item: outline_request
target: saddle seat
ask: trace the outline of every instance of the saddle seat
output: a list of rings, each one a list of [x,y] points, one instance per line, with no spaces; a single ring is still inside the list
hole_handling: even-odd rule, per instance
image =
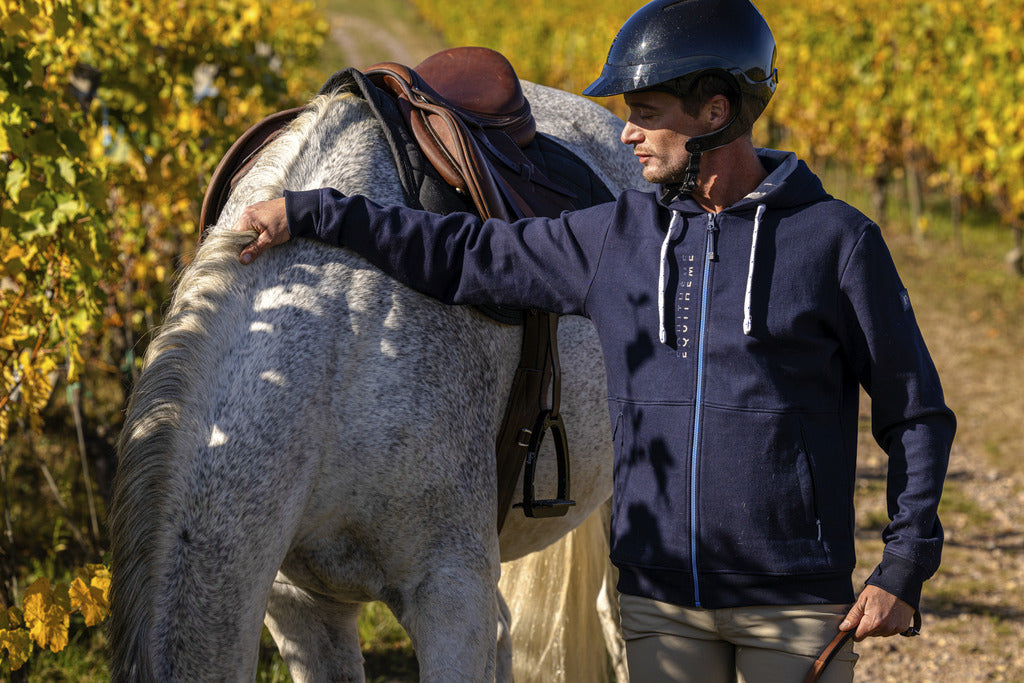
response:
[[[536,128],[531,109],[512,66],[503,55],[487,48],[467,46],[448,49],[429,57],[413,69],[391,62],[379,63],[364,70],[365,76],[381,90],[391,93],[404,120],[430,164],[450,186],[469,199],[481,216],[514,220],[519,217],[537,215],[556,215],[573,205],[563,189],[552,183],[525,157],[522,150],[534,139]]]
[[[453,48],[440,52],[424,60],[412,70],[419,81],[419,88],[432,96],[436,103],[456,111],[464,120],[472,122],[483,128],[500,130],[509,136],[520,148],[524,148],[534,139],[536,128],[532,112],[513,67],[503,55],[490,49],[469,46]],[[387,63],[392,68],[402,65]]]

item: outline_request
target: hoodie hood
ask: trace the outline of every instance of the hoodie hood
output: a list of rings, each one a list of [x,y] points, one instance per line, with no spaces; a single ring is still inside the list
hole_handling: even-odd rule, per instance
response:
[[[829,198],[818,178],[811,171],[794,153],[767,149],[757,149],[756,153],[769,174],[756,189],[724,211],[732,213],[747,210],[755,210],[758,205],[765,205],[767,212],[776,209],[788,209]],[[686,216],[707,213],[691,196],[680,196],[678,184],[659,185],[659,201],[663,206]]]

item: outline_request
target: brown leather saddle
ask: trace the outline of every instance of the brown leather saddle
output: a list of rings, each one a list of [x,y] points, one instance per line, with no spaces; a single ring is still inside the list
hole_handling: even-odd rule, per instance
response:
[[[503,55],[485,48],[465,47],[446,50],[430,57],[413,69],[391,62],[376,65],[362,72],[375,86],[393,98],[401,117],[423,155],[438,174],[483,216],[507,220],[536,215],[554,216],[573,207],[572,194],[548,179],[521,151],[534,139],[536,123],[512,66]],[[522,315],[523,332],[520,359],[496,442],[498,482],[498,528],[500,532],[513,499],[520,470],[525,472],[521,506],[528,517],[562,516],[574,502],[569,499],[568,443],[559,410],[560,372],[556,342],[558,315],[526,310]],[[235,184],[243,177],[263,149],[303,110],[299,108],[276,113],[252,127],[235,142],[218,165],[206,192],[201,211],[202,227],[215,223]],[[551,499],[537,499],[534,494],[534,474],[543,437],[552,434],[557,466],[557,495]]]

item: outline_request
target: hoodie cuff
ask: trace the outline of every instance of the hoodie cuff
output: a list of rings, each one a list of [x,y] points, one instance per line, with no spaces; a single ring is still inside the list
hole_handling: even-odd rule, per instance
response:
[[[321,200],[320,195],[320,189],[304,191],[284,191],[286,215],[291,238],[302,237],[311,237],[316,235],[316,227],[319,221]]]
[[[924,580],[921,576],[922,570],[912,562],[888,553],[883,553],[883,560],[864,583],[878,587],[894,595],[918,610]]]

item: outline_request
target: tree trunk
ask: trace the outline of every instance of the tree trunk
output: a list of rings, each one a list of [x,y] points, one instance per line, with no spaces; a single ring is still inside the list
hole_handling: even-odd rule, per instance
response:
[[[884,224],[886,219],[885,214],[887,198],[888,182],[888,177],[882,174],[878,174],[872,178],[871,189],[871,203],[872,219],[880,224]]]
[[[951,235],[954,245],[958,252],[962,254],[964,250],[964,244],[962,231],[963,213],[963,204],[962,183],[960,178],[956,174],[955,169],[951,163],[950,170],[950,211]]]
[[[908,205],[910,212],[910,221],[911,233],[915,240],[921,241],[924,236],[924,231],[922,219],[923,209],[921,182],[920,176],[911,158],[906,156],[904,165],[906,181]]]

